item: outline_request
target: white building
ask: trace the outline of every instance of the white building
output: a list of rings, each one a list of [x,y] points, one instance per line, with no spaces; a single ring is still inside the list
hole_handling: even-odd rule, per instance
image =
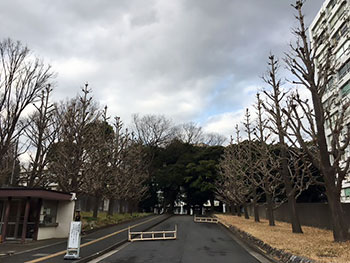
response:
[[[329,105],[331,96],[333,99],[335,94],[340,101],[346,97],[350,99],[350,36],[350,24],[349,20],[350,8],[350,0],[326,0],[310,26],[309,32],[312,43],[318,40],[324,39],[330,41],[333,46],[333,53],[336,63],[336,73],[333,78],[329,79],[328,84],[328,88],[323,98],[324,106]],[[343,202],[350,202],[350,174],[349,176],[343,185],[341,196]],[[331,133],[330,126],[330,122],[336,118],[336,114],[338,110],[336,106],[331,106],[331,118],[326,121],[326,131],[328,138],[328,143],[330,143]],[[325,58],[324,53],[326,45],[322,45],[316,55],[316,64],[322,64]],[[350,151],[348,148],[347,152],[347,156],[350,156]],[[350,115],[349,118],[349,122],[347,126],[350,128]]]

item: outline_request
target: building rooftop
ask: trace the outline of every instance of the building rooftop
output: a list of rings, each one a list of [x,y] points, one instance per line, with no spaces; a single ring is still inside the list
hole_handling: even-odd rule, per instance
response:
[[[67,201],[72,199],[73,195],[73,194],[69,193],[52,190],[41,189],[35,188],[13,187],[2,187],[4,188],[0,188],[0,198],[4,198],[11,197],[13,198],[28,197],[40,198],[48,200],[63,200],[61,201],[67,200]]]

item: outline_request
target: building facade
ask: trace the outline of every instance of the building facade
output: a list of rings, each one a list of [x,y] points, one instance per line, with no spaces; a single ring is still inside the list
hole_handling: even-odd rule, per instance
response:
[[[332,137],[332,131],[331,127],[337,117],[340,104],[333,101],[341,101],[345,99],[350,99],[350,33],[349,29],[350,25],[349,19],[350,9],[350,0],[326,0],[318,13],[309,28],[309,33],[312,45],[318,42],[318,47],[316,54],[316,67],[325,63],[327,48],[328,47],[326,43],[330,43],[336,71],[332,78],[328,79],[328,84],[327,89],[322,99],[324,106],[328,108],[330,114],[326,121],[326,126],[327,142],[329,145]],[[350,203],[350,174],[343,183],[340,201]],[[347,114],[347,128],[350,129],[350,114]],[[344,157],[348,158],[350,154],[349,146]]]
[[[50,190],[23,188],[0,188],[0,242],[19,240],[24,243],[27,240],[39,240],[53,238],[61,238],[68,237],[70,224],[73,219],[75,203],[75,194],[59,192]]]

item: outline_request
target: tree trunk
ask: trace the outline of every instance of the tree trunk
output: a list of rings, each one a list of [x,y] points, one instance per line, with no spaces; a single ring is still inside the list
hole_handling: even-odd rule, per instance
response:
[[[168,211],[167,209],[166,213],[173,213],[174,209],[174,201],[170,202],[169,206],[170,204]]]
[[[241,217],[241,214],[240,205],[236,205],[237,216]]]
[[[267,216],[269,221],[269,225],[271,226],[275,226],[275,222],[273,210],[273,202],[270,194],[266,194],[267,204]]]
[[[94,198],[90,196],[85,196],[87,197],[83,196],[86,198],[86,211],[88,212],[92,211],[93,204],[94,202]]]
[[[347,226],[344,219],[344,213],[341,204],[340,200],[340,196],[335,192],[330,191],[332,190],[327,189],[327,185],[326,184],[326,189],[329,207],[331,215],[332,224],[334,241],[338,242],[342,242],[350,240],[350,235],[348,231],[347,230]],[[335,188],[335,186],[332,187]]]
[[[109,216],[113,216],[114,212],[115,200],[116,199],[112,198],[109,200],[108,214]]]
[[[122,213],[127,213],[127,201],[125,200],[121,200],[121,205]]]
[[[214,213],[214,199],[210,199],[210,205],[211,203],[210,212],[211,214]]]
[[[249,219],[249,216],[247,207],[247,203],[245,201],[243,204],[244,215],[245,219]]]
[[[297,211],[296,204],[295,191],[293,188],[292,183],[290,179],[288,168],[287,151],[286,147],[287,147],[284,143],[284,139],[280,137],[280,141],[282,141],[281,147],[282,167],[282,175],[286,191],[286,193],[288,200],[288,208],[290,220],[292,227],[292,232],[295,233],[303,233]]]
[[[291,180],[288,167],[288,155],[287,146],[285,142],[285,130],[284,130],[280,103],[282,99],[281,94],[284,93],[280,91],[279,81],[276,81],[278,67],[276,67],[274,56],[270,56],[270,60],[271,69],[270,74],[272,83],[270,83],[273,89],[273,100],[275,108],[275,115],[272,116],[275,120],[277,128],[281,152],[280,156],[282,160],[280,168],[285,187],[286,193],[288,200],[288,207],[289,215],[293,233],[303,233],[300,222],[296,207],[295,192],[293,183]]]
[[[95,218],[97,218],[98,214],[98,211],[100,203],[101,198],[97,196],[96,196],[94,201],[93,216]]]
[[[294,233],[303,233],[301,225],[297,211],[296,204],[295,194],[293,190],[290,192],[290,196],[288,196],[288,202],[290,221],[291,219],[292,231]]]
[[[228,214],[233,214],[232,210],[232,206],[227,205],[226,208],[227,209],[226,212]]]
[[[334,241],[338,242],[342,242],[350,240],[350,234],[348,231],[340,200],[340,186],[336,184],[337,172],[331,164],[327,146],[324,125],[325,121],[322,102],[317,93],[317,90],[311,90],[312,94],[313,103],[315,112],[315,117],[317,129],[317,140],[319,147],[321,165],[320,169],[325,181],[326,193],[331,214],[333,230]]]
[[[127,207],[127,211],[131,216],[133,212],[132,202],[133,201],[129,200],[127,201],[126,202]]]
[[[260,222],[259,212],[257,202],[257,197],[256,188],[254,188],[253,204],[254,216],[255,223],[256,222]]]

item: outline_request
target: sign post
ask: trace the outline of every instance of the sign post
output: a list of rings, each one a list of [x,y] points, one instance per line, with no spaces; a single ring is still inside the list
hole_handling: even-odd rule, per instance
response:
[[[66,256],[65,254],[64,259],[79,259],[81,235],[81,229],[82,223],[80,222],[71,222],[69,237],[68,242]]]

